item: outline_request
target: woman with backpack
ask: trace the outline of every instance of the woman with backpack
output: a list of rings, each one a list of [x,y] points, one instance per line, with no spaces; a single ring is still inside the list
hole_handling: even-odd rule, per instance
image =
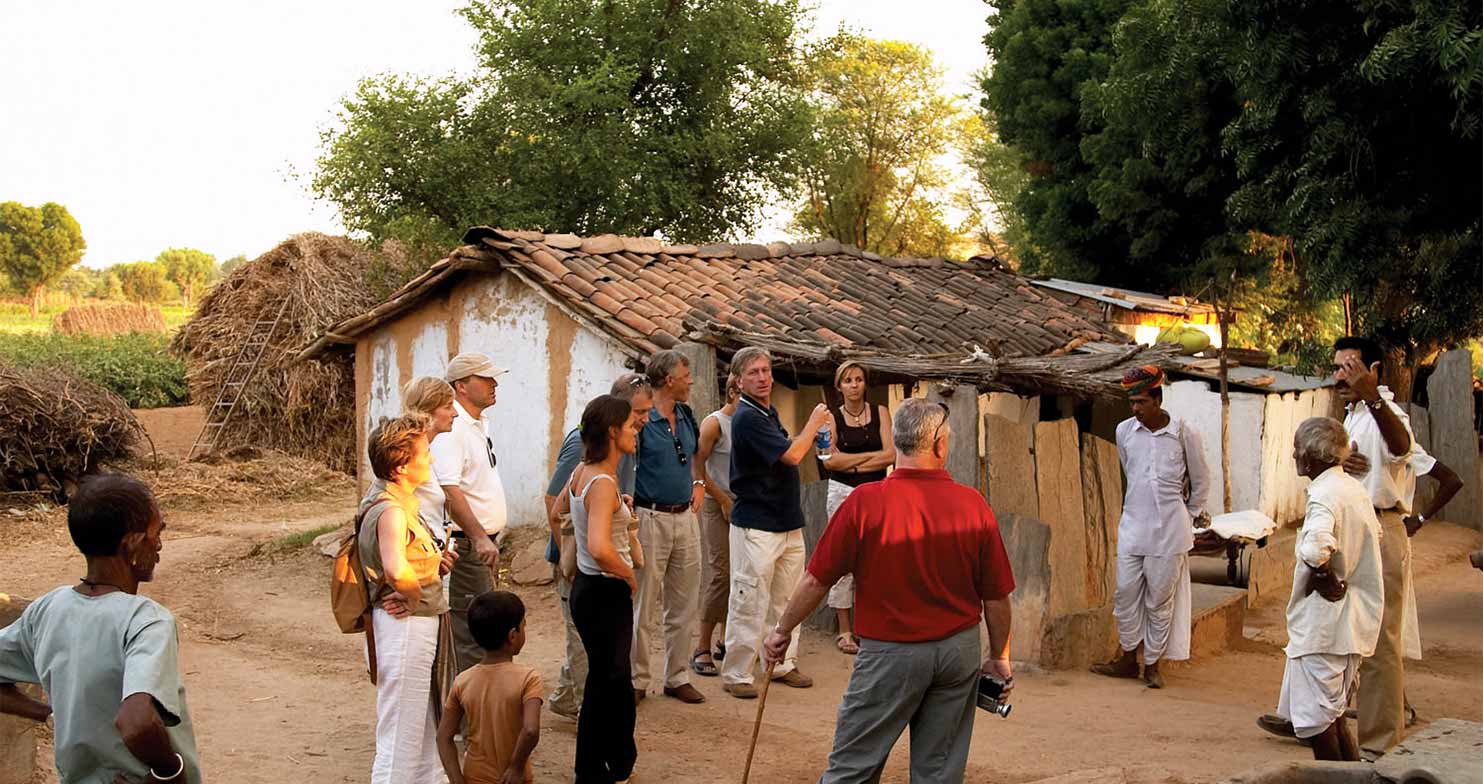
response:
[[[453,556],[441,547],[419,515],[418,488],[428,482],[432,470],[428,444],[431,426],[426,416],[411,414],[383,422],[368,436],[368,450],[373,474],[384,483],[383,491],[369,495],[361,504],[357,543],[370,594],[375,679],[377,688],[377,741],[371,784],[439,782],[443,774],[436,748],[436,707],[432,686],[440,618],[449,610],[441,579],[451,566]],[[392,614],[386,607],[404,608],[406,614]]]

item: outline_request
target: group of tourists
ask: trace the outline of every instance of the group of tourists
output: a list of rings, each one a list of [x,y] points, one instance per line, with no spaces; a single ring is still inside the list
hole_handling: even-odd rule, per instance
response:
[[[551,535],[548,551],[565,622],[566,646],[550,710],[577,723],[574,769],[580,784],[630,781],[635,767],[637,708],[653,689],[685,705],[706,701],[692,677],[716,677],[731,698],[755,699],[759,677],[799,689],[813,685],[799,664],[799,626],[823,602],[837,613],[839,651],[856,656],[822,783],[875,781],[904,730],[911,728],[910,771],[914,782],[962,782],[980,688],[1011,691],[1009,595],[1016,585],[997,523],[982,493],[953,481],[945,468],[954,434],[947,405],[909,397],[893,413],[871,400],[867,369],[848,361],[835,373],[833,404],[818,404],[791,434],[773,404],[772,358],[766,350],[749,346],[732,356],[723,406],[698,421],[688,402],[695,376],[682,353],[663,350],[586,405],[579,424],[565,435],[545,496]],[[515,662],[526,641],[525,607],[518,595],[493,589],[508,513],[489,418],[504,370],[482,353],[453,356],[443,377],[416,377],[403,388],[404,414],[382,421],[365,440],[374,479],[357,513],[353,545],[370,591],[366,662],[377,692],[374,782],[530,782],[546,693],[537,669]],[[1379,380],[1379,350],[1369,341],[1347,337],[1335,346],[1335,378],[1347,418],[1305,420],[1293,441],[1296,470],[1311,481],[1288,609],[1287,661],[1276,714],[1261,717],[1260,727],[1310,742],[1318,759],[1358,759],[1398,744],[1407,722],[1403,658],[1419,656],[1409,540],[1461,487],[1456,475],[1417,446],[1405,414]],[[62,782],[201,781],[179,670],[177,627],[170,611],[137,593],[159,562],[164,521],[147,486],[124,475],[99,475],[81,482],[68,510],[69,532],[88,563],[86,578],[41,597],[0,634],[0,711],[42,720],[55,710],[57,767]],[[1122,380],[1134,415],[1115,431],[1126,487],[1118,538],[1114,608],[1121,652],[1094,672],[1166,688],[1161,662],[1189,658],[1191,532],[1208,521],[1210,478],[1199,433],[1163,406],[1164,372],[1153,366],[1132,369]],[[827,477],[828,524],[807,558],[799,465],[817,457]],[[1432,475],[1441,486],[1425,510],[1414,506],[1416,476]],[[1359,736],[1350,737],[1345,714],[1357,688]],[[26,681],[44,684],[49,706],[16,687]],[[663,657],[656,670],[650,644],[662,641]]]

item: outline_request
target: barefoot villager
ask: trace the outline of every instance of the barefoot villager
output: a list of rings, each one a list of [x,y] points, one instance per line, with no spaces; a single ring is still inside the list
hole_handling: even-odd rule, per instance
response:
[[[194,735],[179,669],[178,625],[171,611],[138,593],[140,584],[151,581],[160,558],[164,521],[149,489],[138,480],[118,473],[84,478],[70,500],[66,524],[73,541],[86,560],[86,574],[76,586],[58,587],[30,604],[17,621],[0,631],[0,712],[43,722],[52,714],[56,772],[61,782],[112,784],[117,780],[198,783],[202,781]],[[15,687],[17,683],[40,683],[51,705],[33,700]]]
[[[534,780],[532,753],[539,741],[543,682],[535,668],[514,662],[526,642],[525,608],[518,595],[497,590],[477,597],[469,610],[470,630],[485,652],[481,662],[458,676],[446,701],[437,734],[438,751],[450,784],[531,784]],[[467,754],[461,758],[455,736],[467,718]]]
[[[449,578],[449,599],[457,672],[461,672],[482,659],[483,653],[468,631],[467,609],[473,599],[492,589],[499,562],[497,540],[505,529],[507,518],[506,498],[488,425],[488,414],[497,401],[498,377],[508,372],[482,353],[464,352],[451,358],[444,377],[454,388],[456,414],[451,431],[432,440],[433,471],[446,496],[447,512],[457,529],[451,533],[459,559]]]
[[[740,399],[740,379],[733,373],[728,375],[725,390],[725,403],[722,408],[710,414],[701,422],[699,443],[695,458],[700,468],[707,496],[700,511],[700,530],[704,554],[700,594],[700,619],[696,647],[691,656],[690,667],[699,675],[713,677],[719,674],[718,663],[724,659],[724,637],[730,585],[730,519],[734,501],[729,482],[733,419]]]
[[[737,499],[732,511],[730,535],[731,582],[726,633],[726,653],[721,670],[724,690],[736,698],[757,698],[754,672],[764,631],[774,626],[803,575],[805,559],[799,464],[810,454],[818,431],[831,420],[827,406],[817,405],[796,437],[790,438],[771,402],[773,380],[771,356],[764,348],[748,347],[735,352],[731,367],[741,380],[742,396],[732,423],[732,454],[730,486]],[[774,671],[773,679],[793,688],[810,688],[814,682],[797,668],[798,630],[794,628],[788,648]]]
[[[677,350],[663,350],[651,357],[645,370],[655,401],[639,432],[634,507],[640,521],[638,534],[646,558],[638,567],[638,591],[635,602],[632,675],[634,701],[642,700],[651,684],[651,639],[659,636],[662,615],[663,637],[662,693],[686,703],[701,703],[706,699],[690,682],[691,637],[697,615],[702,555],[698,513],[705,497],[703,474],[696,456],[700,428],[688,404],[693,379],[689,364]]]
[[[1092,666],[1092,672],[1113,677],[1139,678],[1139,653],[1142,649],[1142,677],[1151,689],[1166,685],[1158,664],[1165,660],[1183,660],[1189,657],[1191,625],[1191,598],[1188,554],[1193,544],[1192,522],[1204,516],[1210,481],[1201,440],[1194,428],[1162,408],[1164,373],[1152,365],[1133,368],[1122,379],[1134,416],[1120,423],[1116,431],[1117,447],[1127,486],[1118,532],[1117,577],[1114,604],[1121,654],[1111,662]]]
[[[546,489],[545,506],[551,531],[545,556],[553,567],[553,580],[563,615],[565,630],[565,653],[559,673],[557,686],[549,699],[552,713],[573,720],[578,718],[588,666],[580,636],[572,619],[570,607],[570,592],[575,573],[569,516],[558,518],[550,515],[581,459],[583,449],[579,425],[567,433],[560,447],[556,466]],[[636,373],[625,373],[615,380],[610,390],[611,395],[631,403],[634,416],[640,421],[645,420],[652,405],[652,391],[645,377]],[[634,455],[623,454],[617,467],[617,476],[621,494],[631,501],[635,472]],[[571,575],[562,569],[562,551],[568,551]]]
[[[994,515],[976,489],[955,483],[944,468],[952,435],[945,406],[908,398],[895,413],[893,441],[898,458],[896,470],[882,481],[862,484],[844,501],[822,534],[803,580],[764,644],[766,661],[775,663],[787,657],[797,628],[844,573],[857,574],[857,625],[862,641],[838,714],[833,748],[821,784],[874,781],[904,729],[911,727],[910,774],[912,782],[962,782],[969,752],[980,675],[990,676],[1013,688],[1009,648],[1013,575]],[[986,623],[990,650],[981,660],[979,619]]]
[[[831,456],[823,460],[828,476],[826,514],[831,520],[839,507],[856,487],[886,478],[886,471],[895,461],[891,424],[884,407],[872,403],[867,399],[868,379],[865,367],[848,360],[835,370],[834,384],[842,399],[841,407],[832,409],[834,440]],[[848,573],[830,588],[827,603],[836,613],[838,628],[836,647],[846,654],[855,655],[859,650],[859,639],[852,620],[855,592],[854,575]]]
[[[633,408],[627,401],[605,394],[587,404],[580,426],[584,457],[550,513],[553,518],[569,513],[575,533],[577,572],[571,591],[571,611],[590,664],[577,723],[575,762],[576,781],[580,784],[610,784],[629,780],[637,757],[634,735],[636,707],[631,688],[631,657],[634,597],[638,587],[633,563],[643,559],[642,546],[625,523],[633,515],[620,495],[615,474],[622,456],[635,453],[640,422],[632,415]]]
[[[431,476],[431,460],[427,441],[428,419],[413,413],[383,422],[368,435],[368,453],[374,475],[384,483],[384,490],[368,496],[361,502],[358,542],[359,553],[371,591],[377,697],[376,749],[371,778],[372,784],[435,783],[443,776],[436,749],[436,716],[441,695],[434,693],[434,671],[441,621],[449,609],[441,582],[457,555],[441,547],[420,519],[416,491]]]
[[[1359,675],[1361,658],[1372,654],[1380,633],[1384,594],[1381,571],[1381,529],[1364,486],[1342,469],[1347,437],[1341,425],[1330,418],[1310,418],[1300,425],[1294,438],[1294,458],[1299,474],[1311,480],[1304,522],[1295,543],[1296,559],[1293,587],[1286,614],[1288,631],[1287,660],[1278,706],[1278,717],[1293,724],[1297,737],[1312,740],[1314,759],[1359,761],[1359,749],[1347,726],[1345,711]]]

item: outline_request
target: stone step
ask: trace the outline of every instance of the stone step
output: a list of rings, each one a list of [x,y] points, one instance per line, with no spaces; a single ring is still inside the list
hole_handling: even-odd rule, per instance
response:
[[[1216,656],[1233,647],[1242,637],[1247,604],[1247,591],[1241,588],[1193,583],[1191,587],[1192,611],[1191,660]]]

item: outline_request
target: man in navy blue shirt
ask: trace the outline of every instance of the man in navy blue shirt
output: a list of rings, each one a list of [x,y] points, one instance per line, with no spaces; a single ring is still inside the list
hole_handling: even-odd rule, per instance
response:
[[[731,590],[726,631],[726,651],[721,674],[724,689],[736,698],[751,699],[757,696],[753,673],[764,633],[776,625],[803,575],[806,557],[798,466],[810,453],[819,429],[832,419],[827,406],[818,404],[799,434],[791,439],[770,402],[773,384],[771,355],[764,349],[749,346],[734,354],[731,371],[739,376],[743,394],[732,421],[731,490],[735,497],[730,523]],[[813,680],[798,670],[796,663],[799,634],[795,627],[786,655],[773,672],[773,679],[794,688],[810,688]]]
[[[639,519],[639,538],[644,556],[644,565],[635,569],[639,587],[634,602],[634,628],[631,652],[632,685],[636,703],[644,698],[650,685],[650,642],[658,633],[662,607],[665,646],[663,693],[687,703],[701,703],[705,698],[690,682],[691,637],[698,612],[700,571],[702,552],[697,514],[705,496],[700,464],[695,460],[700,427],[687,404],[693,379],[687,360],[675,350],[658,351],[647,364],[646,375],[654,393],[654,404],[639,434],[634,507]]]
[[[577,720],[588,667],[584,648],[571,616],[569,602],[571,583],[559,571],[560,552],[558,544],[559,531],[553,528],[545,557],[553,566],[554,583],[560,600],[566,629],[565,657],[559,672],[558,684],[549,701],[552,712],[569,719]],[[579,428],[573,428],[567,434],[560,448],[556,465],[546,492],[546,511],[549,519],[551,510],[581,459],[582,447]],[[612,384],[610,394],[630,402],[635,413],[645,419],[653,405],[652,391],[645,377],[636,373],[625,373]],[[631,501],[635,478],[635,463],[631,455],[624,455],[618,466],[618,480],[620,492]]]

